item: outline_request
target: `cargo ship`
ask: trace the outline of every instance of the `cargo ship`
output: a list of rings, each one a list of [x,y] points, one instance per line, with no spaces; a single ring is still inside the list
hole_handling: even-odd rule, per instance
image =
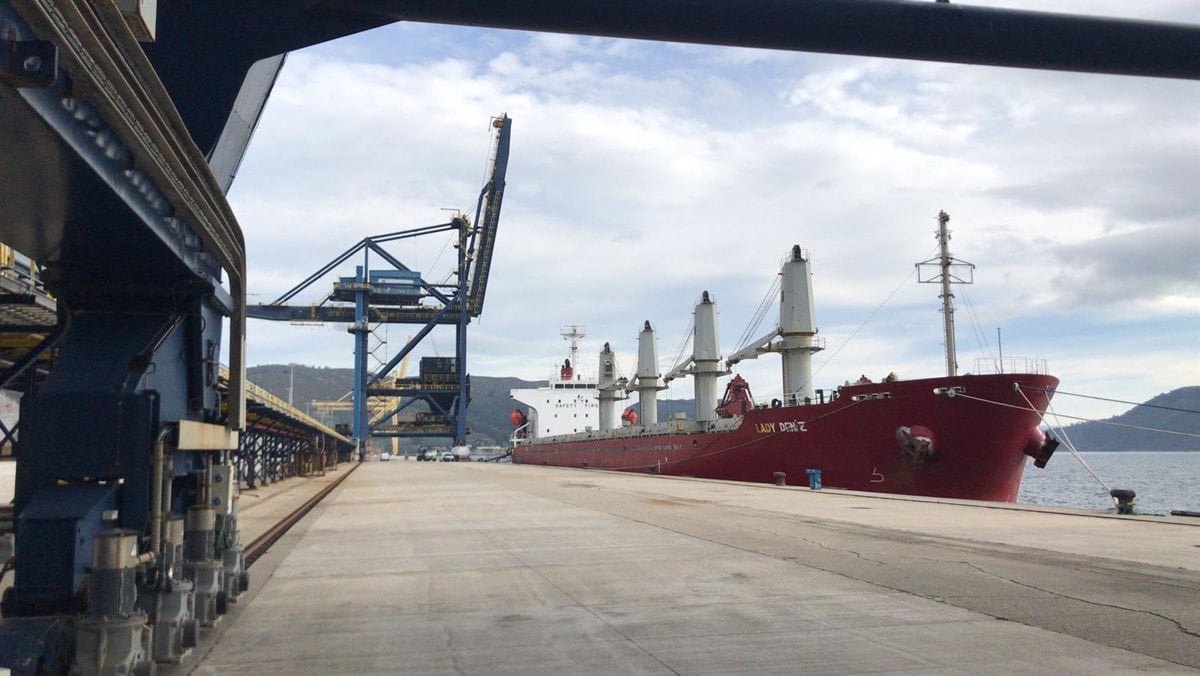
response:
[[[973,266],[950,256],[947,214],[938,214],[940,255],[918,264],[918,270],[933,270],[927,281],[942,285],[947,375],[908,380],[890,374],[877,383],[863,377],[830,390],[813,389],[811,357],[823,348],[815,326],[809,256],[795,245],[782,263],[779,324],[766,335],[723,359],[718,344],[715,301],[705,291],[695,307],[692,356],[665,375],[659,374],[654,328],[646,321],[639,336],[638,365],[633,378],[618,377],[613,351],[607,342],[599,354],[597,377],[585,379],[576,369],[581,332],[575,326],[563,334],[571,343],[570,355],[546,387],[511,390],[511,396],[527,408],[512,410],[514,463],[587,468],[765,483],[786,483],[908,495],[1006,502],[1015,501],[1028,456],[1043,468],[1059,443],[1038,427],[1059,380],[1035,366],[1024,373],[957,374],[951,284],[964,281]],[[774,351],[782,356],[783,397],[757,403],[743,377],[734,375],[718,401],[716,382],[738,362]],[[672,378],[692,376],[695,390],[695,416],[657,421],[657,394]],[[617,402],[637,393],[641,417],[630,407],[617,416]]]

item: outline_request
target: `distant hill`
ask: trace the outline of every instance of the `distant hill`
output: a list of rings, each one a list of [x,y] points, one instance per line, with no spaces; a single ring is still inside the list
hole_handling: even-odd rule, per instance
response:
[[[307,411],[306,407],[313,401],[335,401],[353,388],[353,368],[341,368],[315,367],[300,365],[271,364],[247,367],[247,376],[250,381],[287,401],[289,392],[289,381],[294,370],[294,384],[292,388],[292,402],[298,409]]]
[[[1104,424],[1100,422],[1084,422],[1068,426],[1064,429],[1075,447],[1082,451],[1200,451],[1200,438],[1166,434]],[[1177,389],[1157,396],[1125,413],[1107,419],[1103,422],[1146,428],[1176,431],[1200,436],[1200,394],[1200,385]]]
[[[490,445],[507,446],[511,431],[510,414],[516,403],[509,396],[510,389],[544,386],[545,382],[528,381],[509,377],[497,377],[471,376],[472,397],[468,411],[468,425],[472,431],[468,442],[473,446]]]

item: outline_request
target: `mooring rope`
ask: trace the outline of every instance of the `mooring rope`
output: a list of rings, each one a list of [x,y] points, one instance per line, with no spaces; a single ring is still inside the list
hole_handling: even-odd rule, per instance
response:
[[[1021,384],[1022,388],[1054,392],[1055,394],[1072,396],[1128,405],[1132,406],[1153,408],[1170,411],[1196,414],[1200,415],[1200,411],[1147,403],[1141,403],[1115,399],[1077,393],[1066,392],[1053,388],[1045,388],[1029,385]]]
[[[1064,414],[1052,413],[1057,418],[1063,418],[1129,429],[1159,433],[1200,439],[1200,434],[1140,426],[1097,419]],[[980,398],[956,392],[954,397],[968,399],[1015,409],[1037,412],[1035,408],[1015,405],[997,401]],[[1045,388],[1033,388],[1041,391]],[[1022,385],[1021,387],[1030,387]]]
[[[1112,488],[1086,463],[1069,438],[1064,427],[1058,419],[1058,415],[1054,413],[1048,397],[1046,410],[1049,414],[1055,417],[1055,421],[1057,425],[1057,431],[1060,436],[1062,441],[1072,455],[1091,476],[1097,480],[1116,505],[1117,499],[1111,495]],[[1031,409],[1037,410],[1030,400],[1020,388],[1016,388]],[[1043,421],[1045,421],[1045,412],[1041,416]]]

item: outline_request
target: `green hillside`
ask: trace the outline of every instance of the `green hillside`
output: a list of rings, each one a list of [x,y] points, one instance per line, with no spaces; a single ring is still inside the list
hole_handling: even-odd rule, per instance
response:
[[[468,412],[468,425],[472,431],[468,442],[473,446],[493,445],[506,446],[512,429],[509,418],[511,411],[517,403],[508,396],[511,389],[544,386],[545,382],[536,382],[507,377],[471,376],[472,396]]]
[[[336,401],[351,390],[353,386],[353,368],[341,368],[315,367],[300,365],[271,364],[247,367],[247,377],[251,382],[286,400],[288,399],[289,379],[294,369],[294,380],[292,390],[292,401],[294,406],[311,414],[309,404],[314,401]]]
[[[1141,406],[1137,406],[1124,413],[1101,422],[1085,422],[1067,426],[1065,432],[1079,451],[1200,451],[1200,386],[1183,387],[1154,397]],[[1188,436],[1149,431],[1148,430],[1166,430],[1192,435]],[[1130,427],[1119,427],[1106,422]]]

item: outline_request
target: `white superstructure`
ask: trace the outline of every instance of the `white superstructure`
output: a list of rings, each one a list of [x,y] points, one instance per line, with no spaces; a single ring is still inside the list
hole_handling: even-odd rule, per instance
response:
[[[563,336],[570,344],[570,356],[549,380],[546,387],[515,389],[510,391],[511,397],[528,408],[526,423],[516,432],[526,438],[536,438],[566,434],[572,434],[597,429],[599,424],[599,407],[597,381],[592,377],[585,378],[576,371],[574,360],[578,353],[578,345],[584,336],[583,326],[564,327]]]

